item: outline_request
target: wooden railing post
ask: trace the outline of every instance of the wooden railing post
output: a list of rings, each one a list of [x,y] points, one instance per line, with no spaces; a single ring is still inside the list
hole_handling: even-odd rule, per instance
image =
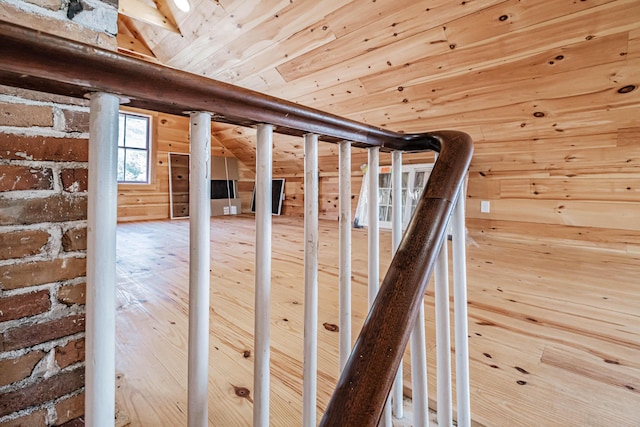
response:
[[[395,255],[400,244],[402,236],[402,227],[403,223],[402,210],[402,178],[403,174],[402,167],[402,152],[397,150],[392,152],[392,254]],[[404,417],[403,396],[403,368],[401,363],[396,374],[392,395],[393,413],[394,417],[400,419]]]
[[[303,427],[316,427],[316,420],[317,356],[318,315],[318,179],[318,136],[314,134],[305,134],[304,139],[304,274],[304,344],[303,367]]]
[[[448,263],[448,241],[445,237],[437,259],[434,271],[435,292],[436,353],[437,381],[437,414],[438,426],[452,426],[451,355],[450,324],[449,286]]]
[[[367,234],[368,238],[368,306],[371,307],[376,297],[379,286],[379,147],[368,148],[368,230]]]
[[[271,272],[272,198],[272,164],[273,126],[268,124],[261,124],[257,126],[256,177],[256,252],[255,275],[255,312],[254,335],[255,348],[254,371],[254,394],[253,427],[267,427],[269,422],[270,358],[270,300]]]
[[[368,294],[369,308],[373,305],[379,289],[379,188],[379,155],[380,151],[378,147],[371,147],[368,151]],[[391,413],[390,400],[387,399],[384,412],[385,416],[382,425],[386,427],[391,427]]]
[[[452,240],[453,268],[455,333],[456,385],[457,409],[457,426],[462,427],[469,427],[471,424],[469,378],[468,334],[467,313],[466,248],[465,209],[465,188],[464,183],[460,187],[453,215],[453,236]]]
[[[190,154],[189,220],[190,224],[189,291],[188,377],[188,427],[208,427],[208,401],[209,331],[210,269],[210,207],[211,113],[193,112],[190,116]]]
[[[352,349],[351,337],[351,226],[351,142],[342,140],[339,144],[339,212],[339,257],[340,261],[339,272],[339,308],[340,312],[339,319],[339,367],[341,373],[346,363]]]
[[[104,93],[93,93],[90,99],[90,124],[88,201],[87,268],[86,348],[85,420],[88,425],[96,427],[113,427],[115,418],[115,330],[116,238],[117,206],[117,161],[119,98],[115,95]]]

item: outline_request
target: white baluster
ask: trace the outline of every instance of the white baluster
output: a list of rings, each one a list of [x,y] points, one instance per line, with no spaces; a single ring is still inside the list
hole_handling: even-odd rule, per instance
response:
[[[86,360],[85,417],[87,425],[98,427],[113,426],[115,417],[115,309],[116,253],[117,192],[117,158],[119,97],[104,93],[94,93],[90,99],[90,119],[88,217],[87,252]]]
[[[445,234],[442,246],[437,258],[434,272],[435,290],[436,343],[437,391],[437,414],[438,426],[446,427],[452,425],[452,412],[451,363],[450,321],[448,262],[448,240]]]
[[[399,246],[402,238],[402,227],[403,223],[402,210],[402,151],[394,151],[392,154],[392,249],[394,256]],[[403,366],[401,362],[398,368],[394,384],[392,397],[393,407],[393,415],[400,420],[404,416],[403,405]]]
[[[413,425],[424,427],[428,427],[429,423],[428,402],[428,391],[425,335],[424,316],[424,304],[420,304],[419,312],[411,335],[410,343],[412,374],[412,403],[414,420]]]
[[[339,256],[340,260],[339,275],[339,308],[340,312],[339,319],[339,366],[341,372],[346,364],[352,348],[351,339],[351,226],[351,142],[342,140],[339,144],[339,209],[340,213],[339,220]]]
[[[256,175],[256,193],[255,197],[256,219],[256,253],[255,276],[255,327],[254,394],[253,427],[267,427],[269,423],[270,358],[270,294],[271,278],[272,194],[272,145],[273,125],[261,124],[257,126]]]
[[[379,288],[379,147],[373,147],[368,149],[368,204],[369,208],[368,213],[368,294],[369,308],[373,304]],[[391,427],[391,409],[390,398],[388,398],[386,403],[382,421],[382,426]]]
[[[471,423],[470,405],[468,335],[467,312],[466,252],[465,243],[466,238],[465,221],[465,193],[464,184],[459,191],[458,199],[453,214],[453,272],[454,294],[455,342],[457,414],[457,426],[462,427],[469,427]]]
[[[368,149],[368,307],[371,307],[379,289],[379,147],[373,147]]]
[[[305,134],[304,139],[304,233],[305,238],[304,255],[304,349],[303,374],[303,427],[316,427],[317,350],[318,318],[318,136],[314,134]]]
[[[211,114],[202,112],[193,112],[190,116],[190,173],[189,182],[190,251],[189,266],[189,326],[188,349],[188,427],[208,427],[208,384],[209,340],[210,260],[210,180]]]

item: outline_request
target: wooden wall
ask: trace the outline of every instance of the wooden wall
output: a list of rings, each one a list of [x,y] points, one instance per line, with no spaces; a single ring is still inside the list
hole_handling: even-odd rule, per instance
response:
[[[469,225],[472,230],[499,237],[526,235],[537,239],[637,252],[639,227],[637,220],[638,142],[640,95],[640,0],[543,0],[530,4],[518,0],[448,1],[384,1],[352,0],[340,2],[261,2],[262,13],[236,0],[221,4],[203,4],[176,20],[184,35],[165,34],[139,23],[138,33],[161,63],[230,82],[364,122],[406,132],[420,132],[446,128],[467,131],[477,143],[469,184]],[[285,214],[301,214],[302,140],[275,139],[274,175],[287,178]],[[254,130],[214,125],[225,147],[249,167],[241,187],[244,199],[250,199],[255,159]],[[336,156],[328,156],[329,149],[321,149],[321,209],[324,218],[335,218]],[[480,200],[491,201],[491,213],[479,213]],[[358,193],[358,163],[354,172],[354,194]],[[234,32],[217,33],[216,28],[234,28]],[[210,32],[199,30],[206,21]],[[205,42],[213,35],[218,43]]]
[[[554,243],[573,244],[640,254],[640,128],[607,129],[603,126],[602,133],[558,137],[554,136],[523,140],[488,142],[477,145],[470,173],[467,211],[471,228],[494,237],[516,239],[523,235],[528,238]],[[491,213],[480,213],[480,200],[490,200]]]
[[[470,231],[507,239],[518,239],[522,234],[534,239],[580,246],[584,245],[621,251],[640,252],[640,161],[640,127],[617,127],[609,123],[593,126],[586,124],[562,131],[545,132],[542,127],[554,125],[530,123],[535,136],[524,126],[507,133],[501,130],[485,140],[477,141],[469,177],[467,212]],[[153,116],[155,161],[153,168],[154,179],[150,185],[119,185],[119,221],[169,218],[168,179],[168,152],[189,152],[187,118],[149,112]],[[249,211],[255,176],[255,130],[213,123],[213,155],[236,155],[240,160],[239,191],[245,213]],[[283,215],[301,216],[303,212],[303,154],[302,139],[275,134],[274,139],[274,177],[286,179]],[[338,145],[320,143],[319,151],[320,183],[320,217],[326,219],[338,219]],[[366,150],[354,148],[352,152],[352,207],[355,212],[362,179],[361,166],[367,162]],[[404,163],[424,163],[433,161],[433,154],[410,154],[403,157]],[[490,213],[480,213],[481,200],[490,201]],[[381,153],[381,165],[390,164],[390,154]],[[239,138],[245,138],[244,144],[239,143]],[[631,118],[624,125],[633,124]]]
[[[555,243],[598,248],[640,254],[640,127],[626,127],[609,130],[603,126],[603,133],[586,125],[583,129],[575,129],[570,136],[547,136],[507,140],[477,141],[469,173],[467,203],[467,226],[472,233],[480,233],[501,239],[518,240],[524,238]],[[321,150],[320,163],[321,167],[320,202],[322,219],[337,219],[338,176],[337,169],[337,146],[325,145]],[[366,151],[354,148],[352,166],[352,193],[355,210],[362,180],[361,165],[367,162]],[[405,154],[403,163],[429,163],[433,161],[433,154]],[[302,185],[296,189],[297,214],[302,215]],[[490,201],[490,213],[480,213],[481,201]],[[380,165],[391,164],[390,155],[381,153]]]
[[[473,1],[421,0],[358,0],[303,2],[259,2],[259,8],[238,0],[197,3],[190,13],[176,17],[183,36],[136,24],[137,32],[161,63],[226,81],[378,126],[403,132],[455,129],[469,133],[477,144],[469,176],[467,213],[470,235],[478,245],[471,253],[469,266],[483,279],[469,281],[474,391],[474,415],[488,425],[523,425],[540,414],[551,414],[534,425],[634,425],[616,421],[621,414],[634,416],[627,393],[636,393],[637,322],[634,313],[637,287],[632,279],[619,277],[620,262],[638,265],[640,244],[640,0],[477,0]],[[303,140],[277,136],[274,140],[274,176],[287,179],[285,215],[302,214]],[[245,205],[250,200],[255,170],[255,130],[213,124],[214,136],[245,165],[239,188]],[[337,147],[324,144],[320,146],[321,218],[337,219]],[[352,165],[354,206],[361,187],[360,164],[367,162],[365,153],[355,151]],[[610,423],[588,416],[596,405],[603,409]],[[490,201],[490,213],[480,213],[480,201]],[[614,384],[609,391],[598,383]],[[578,258],[566,257],[567,250]]]
[[[168,152],[189,153],[189,118],[123,107],[122,110],[128,110],[150,115],[152,119],[153,154],[152,169],[152,178],[150,184],[119,184],[118,189],[118,221],[122,222],[170,218]],[[214,136],[212,140],[211,156],[222,156],[233,157],[232,153],[223,146]],[[247,175],[247,168],[239,163],[241,179]],[[246,191],[243,197],[243,204],[246,197]],[[253,175],[249,173],[249,175],[253,181]],[[249,194],[249,204],[251,195]]]
[[[136,21],[137,34],[161,63],[254,89],[340,115],[395,130],[415,132],[450,128],[468,132],[477,144],[470,176],[468,213],[470,230],[507,238],[522,235],[556,242],[638,252],[638,155],[640,91],[640,0],[542,0],[531,4],[516,0],[491,0],[459,2],[350,0],[341,2],[261,2],[259,10],[239,1],[201,3],[188,14],[175,18],[184,36],[163,32]],[[274,143],[274,176],[287,179],[284,215],[302,215],[302,140],[276,136]],[[255,170],[255,130],[214,124],[216,138],[246,166],[240,184],[242,202],[249,207]],[[321,145],[321,217],[337,218],[337,158],[335,146]],[[366,156],[353,159],[353,195],[358,195],[361,175],[358,168]],[[491,213],[479,213],[480,200],[491,201]],[[217,28],[234,28],[221,35]]]
[[[553,135],[521,139],[481,141],[477,143],[469,174],[467,201],[467,226],[472,233],[480,233],[502,239],[519,240],[525,238],[553,243],[592,247],[632,253],[640,253],[640,127],[628,127],[609,130],[603,127],[603,134],[587,126],[584,131],[576,129],[574,135],[564,136]],[[321,217],[325,219],[337,219],[338,176],[336,146],[328,146],[320,158],[321,172]],[[354,148],[352,167],[353,198],[355,210],[362,179],[359,167],[367,161],[365,151]],[[428,154],[410,154],[403,157],[404,163],[428,163],[433,161],[433,156]],[[490,213],[480,213],[481,201],[490,201]],[[303,194],[301,184],[296,199],[301,214]],[[381,153],[381,164],[390,164],[390,155]]]

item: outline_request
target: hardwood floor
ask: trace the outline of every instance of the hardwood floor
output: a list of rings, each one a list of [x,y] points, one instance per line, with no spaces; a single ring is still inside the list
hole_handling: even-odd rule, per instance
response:
[[[501,426],[636,426],[640,419],[640,284],[638,280],[639,257],[572,247],[552,246],[533,240],[509,241],[471,232],[473,242],[468,247],[470,361],[473,420],[480,424]],[[117,368],[119,375],[117,401],[123,419],[129,419],[132,426],[186,426],[188,242],[187,220],[120,224],[118,228],[118,267]],[[209,419],[212,426],[250,426],[252,405],[254,221],[252,216],[212,218],[210,389]],[[272,360],[271,424],[276,427],[301,425],[302,322],[303,310],[302,221],[298,218],[274,217],[271,322]],[[337,378],[337,355],[338,333],[331,328],[338,323],[337,280],[337,222],[320,221],[318,412],[320,416]],[[353,230],[353,291],[354,337],[366,314],[366,230]],[[431,286],[426,299],[430,395],[435,397],[435,351]],[[381,275],[389,264],[390,232],[381,237]],[[405,369],[405,384],[409,386],[409,369]]]

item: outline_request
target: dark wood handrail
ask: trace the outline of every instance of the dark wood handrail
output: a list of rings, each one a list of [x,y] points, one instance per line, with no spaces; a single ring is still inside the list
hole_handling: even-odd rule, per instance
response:
[[[253,91],[55,36],[42,33],[7,22],[0,22],[0,84],[78,98],[94,92],[107,92],[127,98],[131,106],[183,116],[189,111],[207,111],[213,113],[214,120],[244,126],[266,123],[275,125],[275,132],[294,135],[317,133],[322,140],[332,142],[347,140],[360,147],[378,146],[384,151],[439,151],[440,155],[396,255],[393,260],[322,421],[320,426],[376,426],[407,343],[438,252],[445,232],[446,225],[470,162],[473,149],[470,137],[462,132],[442,131],[417,134],[404,134],[364,124]]]
[[[361,123],[260,93],[197,75],[155,64],[107,50],[47,34],[6,22],[0,22],[0,84],[79,98],[93,92],[107,92],[129,99],[129,106],[184,116],[186,111],[206,111],[214,114],[214,120],[245,126],[266,123],[274,125],[276,132],[297,135],[316,132],[322,140],[333,142],[348,140],[354,142],[356,146],[379,146],[385,150],[431,150],[435,142],[426,134],[404,134]]]

